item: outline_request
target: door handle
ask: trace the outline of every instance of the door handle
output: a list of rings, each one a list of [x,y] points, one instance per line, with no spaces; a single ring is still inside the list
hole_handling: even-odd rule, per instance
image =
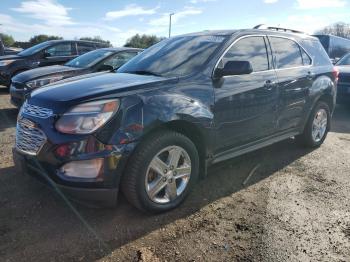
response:
[[[265,83],[264,88],[270,91],[271,90],[275,87],[277,83],[276,82],[271,80],[267,80]]]

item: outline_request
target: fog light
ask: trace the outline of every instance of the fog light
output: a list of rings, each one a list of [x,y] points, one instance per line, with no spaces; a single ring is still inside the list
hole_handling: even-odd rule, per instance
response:
[[[75,178],[97,178],[100,174],[102,170],[103,164],[103,159],[94,159],[92,160],[76,161],[65,164],[64,166],[60,168],[60,172],[64,174],[65,176]]]

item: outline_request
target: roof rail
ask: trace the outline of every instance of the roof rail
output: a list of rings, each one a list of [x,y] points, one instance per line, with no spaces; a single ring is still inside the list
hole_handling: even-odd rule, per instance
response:
[[[297,30],[291,29],[279,27],[266,26],[265,24],[260,24],[256,26],[252,29],[262,29],[271,30],[280,31],[296,33],[305,34],[307,33]]]

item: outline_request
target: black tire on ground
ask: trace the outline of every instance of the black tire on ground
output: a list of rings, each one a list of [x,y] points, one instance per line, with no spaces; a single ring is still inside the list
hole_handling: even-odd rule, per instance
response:
[[[307,123],[305,127],[304,132],[300,135],[296,136],[298,143],[305,147],[313,148],[321,146],[325,140],[330,129],[331,125],[331,115],[330,110],[328,104],[322,101],[319,101],[313,109],[310,115]],[[326,110],[327,116],[327,125],[325,133],[322,138],[318,141],[314,141],[312,134],[313,126],[313,122],[317,113],[317,112],[322,109]]]
[[[176,132],[168,130],[161,130],[152,134],[143,141],[140,144],[132,155],[124,174],[121,183],[121,189],[129,202],[142,211],[153,213],[158,213],[168,211],[180,205],[188,195],[198,178],[199,172],[199,159],[198,152],[194,144],[188,137]],[[161,204],[154,202],[147,194],[145,182],[148,168],[153,158],[163,149],[170,146],[178,146],[184,149],[187,153],[191,161],[191,173],[189,181],[184,191],[175,199],[169,203]]]

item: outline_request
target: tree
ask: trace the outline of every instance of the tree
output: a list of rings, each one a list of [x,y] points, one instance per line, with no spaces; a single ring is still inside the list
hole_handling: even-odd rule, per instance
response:
[[[60,40],[64,38],[57,36],[52,36],[41,34],[43,35],[37,35],[30,38],[29,42],[30,46],[33,46],[40,43],[51,40]]]
[[[91,41],[97,42],[105,44],[109,46],[111,46],[111,45],[110,41],[106,40],[103,40],[100,36],[97,36],[93,37],[84,37],[80,38],[80,40]]]
[[[147,48],[163,40],[165,38],[160,38],[154,35],[145,35],[145,34],[141,36],[138,34],[134,35],[134,36],[127,40],[126,44],[124,45],[125,47],[142,48]]]
[[[350,24],[347,24],[343,22],[340,22],[333,24],[326,27],[321,30],[317,31],[316,34],[329,34],[341,37],[350,39]]]
[[[15,42],[12,36],[11,35],[3,34],[5,33],[0,33],[0,38],[1,38],[4,45],[5,46],[13,46],[13,45]]]

